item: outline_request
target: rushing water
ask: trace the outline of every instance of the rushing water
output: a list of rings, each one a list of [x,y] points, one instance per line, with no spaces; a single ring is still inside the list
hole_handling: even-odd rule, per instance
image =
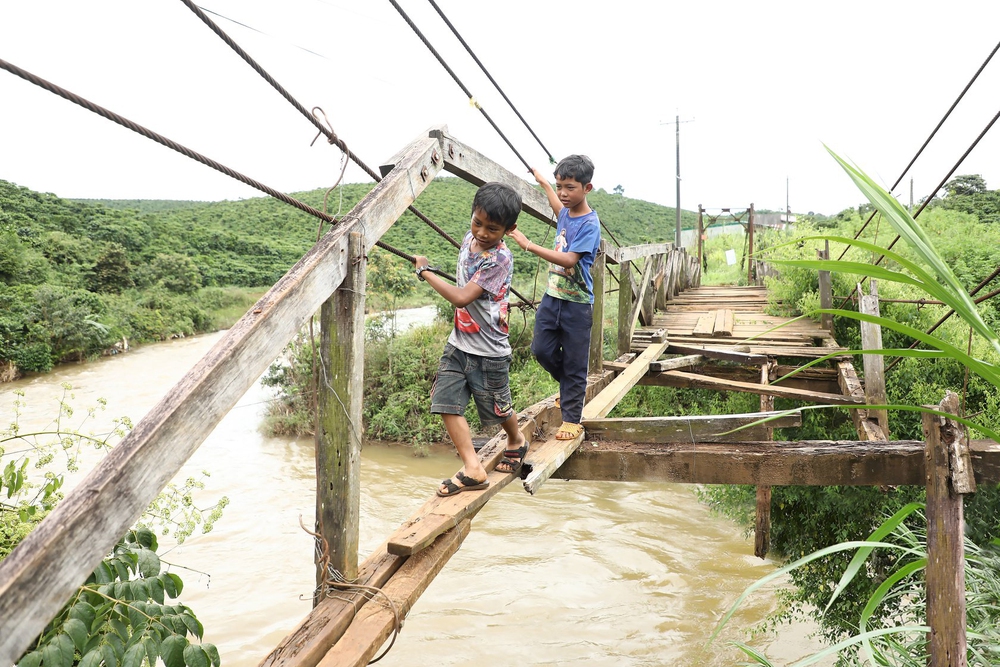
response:
[[[776,607],[772,590],[745,601],[721,640],[709,650],[703,648],[718,619],[749,584],[773,570],[775,564],[754,558],[752,544],[732,522],[714,516],[696,500],[692,486],[649,483],[565,482],[552,479],[532,498],[513,483],[480,511],[464,544],[414,606],[395,645],[381,666],[460,665],[476,662],[499,665],[734,665],[743,656],[725,642],[749,639],[744,632]],[[206,640],[218,644],[225,667],[253,667],[309,612],[313,576],[311,541],[298,524],[312,525],[314,509],[314,452],[311,438],[266,438],[258,428],[271,393],[256,383],[179,473],[181,479],[204,469],[212,473],[204,494],[207,502],[225,494],[232,501],[212,533],[195,535],[163,557],[186,582],[182,600],[191,606],[206,628]],[[21,417],[22,427],[46,425],[56,414],[62,383],[71,383],[78,415],[103,396],[109,408],[92,426],[97,432],[114,416],[127,415],[137,422],[218,339],[221,333],[143,347],[129,353],[85,364],[62,366],[50,374],[0,386],[0,420],[8,424],[14,389],[25,390],[27,404]],[[408,448],[371,443],[362,454],[361,549],[362,559],[433,493],[436,483],[461,465],[449,446],[436,449],[426,458],[413,458]],[[817,648],[808,626],[785,626],[779,636],[752,640],[779,664],[785,664]]]

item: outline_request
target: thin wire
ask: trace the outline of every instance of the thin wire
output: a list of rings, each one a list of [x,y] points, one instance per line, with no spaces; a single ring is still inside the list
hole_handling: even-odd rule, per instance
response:
[[[551,164],[556,162],[550,151],[545,146],[541,140],[530,126],[525,119],[482,63],[440,8],[433,0],[428,1],[483,72],[538,143],[548,157]]]
[[[909,170],[950,115],[992,58],[1000,48],[1000,42],[997,44],[958,96],[916,153],[901,173],[891,188],[890,192],[896,188],[903,179]],[[859,238],[861,234],[874,217],[875,211],[854,236],[855,240]],[[847,246],[838,258],[838,261],[843,258],[852,246]]]
[[[477,108],[522,163],[529,172],[532,168],[497,125],[464,84],[416,26],[406,13],[395,0],[388,0],[412,30],[420,39],[444,68],[469,99],[471,104]]]

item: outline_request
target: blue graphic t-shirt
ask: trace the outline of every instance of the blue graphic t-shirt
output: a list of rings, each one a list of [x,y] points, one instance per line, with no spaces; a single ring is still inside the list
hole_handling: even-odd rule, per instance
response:
[[[574,267],[567,269],[553,263],[549,264],[549,278],[546,293],[553,297],[580,303],[593,303],[593,281],[590,271],[600,244],[600,223],[597,213],[593,210],[582,216],[572,218],[569,214],[569,209],[564,207],[558,214],[556,236],[554,248],[557,252],[574,252],[580,254],[580,259]]]
[[[483,288],[483,293],[474,301],[463,308],[456,308],[454,327],[448,341],[457,348],[471,354],[492,357],[511,355],[511,350],[508,339],[508,300],[513,271],[512,254],[502,240],[496,246],[478,253],[471,252],[472,235],[469,231],[463,240],[458,259],[456,273],[457,285],[460,289],[472,281]]]

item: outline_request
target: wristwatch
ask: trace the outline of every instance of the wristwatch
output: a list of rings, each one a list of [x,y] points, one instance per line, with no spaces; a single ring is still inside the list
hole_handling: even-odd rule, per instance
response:
[[[430,266],[424,266],[416,269],[415,273],[417,278],[422,281],[426,281],[422,276],[423,272],[430,269]]]

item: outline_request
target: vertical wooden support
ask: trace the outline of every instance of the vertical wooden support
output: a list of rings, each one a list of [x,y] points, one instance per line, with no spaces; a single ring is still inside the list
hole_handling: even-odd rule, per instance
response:
[[[756,490],[755,548],[754,552],[756,556],[763,559],[767,554],[769,549],[770,533],[771,486],[758,486]],[[760,395],[760,412],[769,412],[774,410],[774,397],[770,395]],[[761,377],[761,384],[766,385],[770,382],[771,363],[776,362],[770,362],[762,364]],[[765,431],[767,440],[773,439],[773,428],[767,427]]]
[[[340,286],[321,307],[321,335],[318,386],[318,421],[316,433],[316,531],[328,544],[328,564],[316,557],[318,592],[328,575],[321,567],[325,563],[340,572],[349,580],[357,577],[358,561],[360,487],[360,454],[362,443],[363,357],[366,266],[362,233],[352,232],[349,237],[348,254],[343,260],[348,263],[347,275]]]
[[[876,354],[863,354],[864,383],[866,402],[871,405],[885,405],[887,401],[884,374],[884,356]],[[859,312],[875,316],[879,315],[877,284],[876,280],[870,279],[870,295],[865,295],[858,283]],[[881,328],[877,324],[861,321],[862,350],[874,350],[882,348]],[[869,416],[879,424],[886,439],[890,437],[888,425],[888,414],[886,410],[869,410]]]
[[[604,252],[599,251],[591,267],[591,273],[593,280],[594,303],[593,308],[593,320],[590,339],[589,368],[590,373],[600,372],[603,368],[603,337],[605,290],[606,256]]]
[[[619,265],[619,279],[618,328],[618,347],[617,352],[619,356],[630,352],[631,342],[630,336],[633,292],[632,287],[631,262],[624,262]]]
[[[819,271],[819,285],[820,307],[824,309],[831,309],[833,305],[831,272],[827,271]],[[821,326],[829,332],[833,332],[833,315],[825,312],[821,317]],[[820,259],[829,260],[830,256],[829,249],[829,241],[825,241],[825,250],[817,250],[817,255]]]
[[[698,236],[698,262],[699,266],[704,266],[704,244],[703,209],[700,203],[698,207],[697,232]]]
[[[963,541],[964,533],[963,496],[955,489],[956,482],[951,471],[955,469],[953,458],[955,453],[965,441],[961,426],[952,420],[935,415],[923,413],[923,426],[925,440],[927,542],[928,556],[926,575],[926,616],[930,631],[930,667],[963,667],[967,666],[966,651],[966,612]],[[939,407],[942,411],[956,413],[958,409],[958,395],[949,392]],[[971,479],[971,469],[966,476]]]
[[[750,286],[754,284],[753,280],[754,244],[754,204],[751,202],[749,210],[747,230],[748,238],[747,276],[747,285]]]

